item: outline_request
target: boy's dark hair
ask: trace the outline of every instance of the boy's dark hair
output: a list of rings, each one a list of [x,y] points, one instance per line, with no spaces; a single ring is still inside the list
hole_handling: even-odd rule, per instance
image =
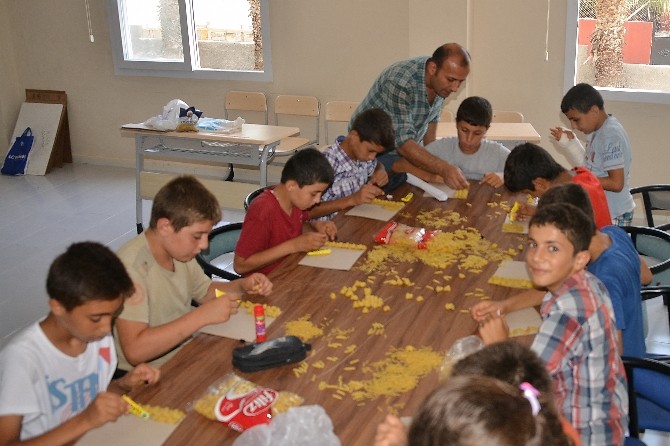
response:
[[[291,180],[295,181],[300,188],[317,183],[321,183],[330,185],[334,180],[334,171],[327,159],[321,152],[311,146],[310,148],[300,150],[290,157],[282,171],[280,183],[284,184]]]
[[[447,43],[437,48],[427,62],[434,62],[439,70],[442,66],[445,60],[453,57],[457,59],[461,67],[469,67],[471,58],[469,52],[459,44],[455,43]]]
[[[543,194],[538,203],[538,208],[549,204],[562,203],[568,203],[573,205],[580,209],[588,216],[595,216],[591,201],[587,192],[581,185],[575,183],[569,182],[567,183],[559,184],[551,187]]]
[[[565,115],[569,110],[574,109],[582,113],[588,112],[593,105],[597,106],[600,110],[604,110],[604,101],[600,93],[591,85],[584,83],[580,83],[568,90],[561,102],[561,110]]]
[[[489,129],[492,119],[493,112],[490,102],[485,98],[477,96],[472,96],[463,100],[457,111],[456,118],[456,122],[463,121],[474,126],[483,126]]]
[[[180,176],[172,180],[163,186],[154,197],[150,220],[150,228],[155,229],[160,218],[167,218],[176,232],[189,225],[206,220],[215,223],[221,220],[222,214],[219,204],[216,198],[202,183],[192,176]]]
[[[591,240],[596,230],[594,218],[586,215],[582,210],[571,204],[567,203],[555,203],[539,207],[529,222],[529,227],[550,225],[554,226],[562,232],[568,239],[573,246],[575,255],[579,252],[588,250]]]
[[[374,108],[363,111],[355,118],[352,124],[351,130],[356,131],[361,142],[369,142],[384,147],[386,151],[392,151],[395,147],[395,134],[392,121],[390,115],[383,110],[378,108]]]
[[[116,255],[108,248],[98,242],[79,242],[69,246],[65,252],[57,257],[51,265],[47,277],[46,285],[48,296],[57,301],[68,311],[89,301],[100,300],[110,301],[120,297],[127,298],[135,292],[134,286],[123,264]]]
[[[520,389],[500,380],[487,376],[463,376],[450,378],[423,402],[411,424],[408,437],[409,446],[422,446],[443,445],[466,446],[487,444],[505,446],[522,446],[539,445],[544,426],[542,418],[533,416],[531,405],[524,397]],[[545,445],[550,446],[555,443],[551,442]]]
[[[517,146],[511,151],[506,160],[504,170],[504,183],[506,188],[513,192],[518,192],[524,190],[529,190],[534,191],[533,179],[541,178],[552,181],[558,177],[560,173],[566,171],[546,150],[541,147],[531,143],[525,143]]]

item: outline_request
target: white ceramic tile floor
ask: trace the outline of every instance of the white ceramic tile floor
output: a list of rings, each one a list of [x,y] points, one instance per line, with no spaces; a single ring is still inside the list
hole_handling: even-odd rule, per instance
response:
[[[50,262],[73,242],[87,240],[99,241],[114,250],[136,235],[135,222],[135,181],[133,169],[81,164],[67,164],[43,177],[34,176],[14,177],[0,176],[0,288],[0,348],[16,332],[46,314],[48,304],[44,285]],[[667,311],[659,298],[648,302],[649,330],[647,341],[649,352],[670,355],[670,340]],[[670,434],[648,431],[643,439],[650,446],[670,446]],[[240,211],[224,210],[224,219],[228,221],[241,221],[244,214]],[[150,209],[150,202],[145,202],[142,219],[147,225]]]
[[[0,177],[0,279],[0,349],[12,334],[43,316],[47,311],[47,300],[45,288],[46,275],[51,261],[73,242],[88,240],[99,241],[114,250],[136,235],[135,222],[135,181],[133,169],[81,164],[65,164],[63,168],[54,170],[45,176]],[[229,221],[241,221],[243,215],[242,211],[224,210],[224,218]],[[148,223],[151,201],[143,203],[143,222]]]

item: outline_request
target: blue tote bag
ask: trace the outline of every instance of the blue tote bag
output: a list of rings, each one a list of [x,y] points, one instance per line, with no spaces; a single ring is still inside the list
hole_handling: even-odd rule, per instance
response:
[[[31,128],[27,127],[24,131],[21,136],[17,137],[14,143],[7,154],[2,168],[0,172],[6,175],[24,175],[26,171],[30,152],[34,139]]]

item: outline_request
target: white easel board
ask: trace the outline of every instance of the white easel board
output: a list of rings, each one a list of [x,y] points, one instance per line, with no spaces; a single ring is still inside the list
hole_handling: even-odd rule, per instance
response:
[[[11,141],[12,144],[18,136],[19,137],[27,127],[31,128],[34,139],[33,146],[30,152],[28,165],[26,173],[32,175],[44,175],[46,174],[62,114],[63,108],[63,104],[52,104],[23,102]]]

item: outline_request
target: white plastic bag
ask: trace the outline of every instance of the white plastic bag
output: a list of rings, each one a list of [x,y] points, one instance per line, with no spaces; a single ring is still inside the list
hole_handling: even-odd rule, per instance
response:
[[[189,108],[188,104],[179,99],[172,99],[167,105],[163,107],[163,114],[149,118],[144,124],[155,129],[164,131],[175,130],[179,122],[179,116],[180,108]]]
[[[255,426],[245,431],[234,441],[233,446],[311,446],[315,445],[324,446],[340,446],[340,441],[333,432],[332,422],[323,408],[318,405],[291,407],[286,412],[273,417],[270,424]]]

